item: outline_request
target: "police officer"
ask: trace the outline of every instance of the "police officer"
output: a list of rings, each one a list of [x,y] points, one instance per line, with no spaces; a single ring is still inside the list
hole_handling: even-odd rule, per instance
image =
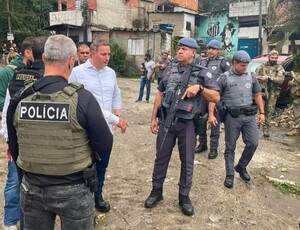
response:
[[[7,134],[6,117],[7,110],[10,100],[14,95],[18,91],[25,86],[25,81],[32,81],[37,80],[43,77],[44,71],[44,64],[42,60],[42,54],[44,50],[44,46],[47,38],[42,36],[33,38],[32,39],[32,44],[34,44],[31,49],[32,52],[33,62],[31,60],[27,60],[27,66],[19,69],[15,71],[13,77],[8,86],[8,91],[7,89],[3,110],[3,116],[1,121],[2,127],[2,131],[3,135],[7,138]],[[15,204],[19,204],[19,200],[20,188],[19,184],[22,179],[22,174],[18,167],[16,170],[16,166],[14,162],[10,162],[8,167],[9,171],[7,177],[7,182],[5,196],[6,201],[7,205],[7,213],[14,206],[9,203],[10,202]],[[21,229],[23,229],[22,213],[20,213],[20,218],[16,211],[14,215],[19,217],[16,219],[20,219],[20,225]],[[8,159],[12,159],[10,155],[9,151],[7,151],[7,155]],[[17,173],[13,173],[17,171],[19,175],[17,178]],[[12,191],[12,187],[15,188]],[[11,215],[10,218],[14,218]]]
[[[255,71],[261,86],[263,98],[265,102],[265,111],[266,121],[263,125],[263,137],[269,137],[270,121],[273,113],[275,112],[276,102],[280,94],[280,85],[283,83],[285,75],[285,71],[283,67],[277,63],[279,55],[278,51],[272,49],[268,56],[268,62],[264,63],[257,67]]]
[[[247,182],[251,180],[251,178],[246,169],[254,154],[258,145],[258,133],[256,121],[257,106],[259,111],[258,122],[259,124],[263,123],[265,119],[264,110],[260,87],[255,75],[246,72],[248,64],[251,60],[249,54],[244,51],[237,51],[233,57],[233,66],[229,71],[222,74],[220,76],[217,80],[221,89],[221,96],[227,111],[225,122],[225,155],[226,177],[224,185],[229,188],[233,188],[234,178],[234,170],[239,173],[240,177]],[[234,162],[236,142],[241,132],[242,136],[245,146],[238,163],[234,168]],[[257,105],[252,105],[252,98],[253,96]]]
[[[93,95],[79,84],[72,83],[68,84],[68,79],[76,59],[76,47],[74,42],[69,38],[63,35],[55,35],[49,37],[46,42],[43,57],[45,68],[44,77],[35,83],[27,85],[23,91],[17,93],[12,99],[7,112],[7,119],[9,143],[9,148],[14,159],[22,170],[24,174],[21,186],[21,205],[24,215],[24,229],[53,229],[56,215],[60,216],[62,229],[93,229],[94,205],[93,192],[97,183],[95,164],[92,163],[97,153],[101,156],[112,149],[112,135],[100,109],[99,105]]]
[[[230,69],[230,65],[226,58],[219,55],[221,48],[220,41],[212,39],[207,45],[207,58],[201,60],[200,65],[207,68],[207,69],[212,75],[214,80],[217,80],[220,74],[225,72]],[[210,103],[206,100],[202,99],[201,102],[201,113],[203,117],[207,113],[209,113],[208,121],[213,124],[211,125],[210,144],[210,151],[208,155],[208,159],[215,159],[218,154],[217,148],[218,148],[220,132],[220,120],[217,108],[214,103]],[[207,150],[207,123],[205,119],[203,123],[198,132],[199,136],[199,145],[195,148],[195,152],[199,153],[203,152]]]
[[[161,81],[158,87],[158,92],[155,99],[151,120],[151,133],[158,134],[156,148],[156,157],[153,171],[152,182],[153,188],[145,203],[145,208],[152,208],[156,206],[158,202],[163,199],[163,184],[165,179],[170,158],[177,139],[178,139],[179,152],[181,163],[181,170],[179,186],[179,204],[183,213],[189,216],[194,214],[194,210],[189,197],[192,181],[194,158],[194,148],[196,140],[195,133],[195,127],[193,119],[195,114],[199,112],[199,101],[202,95],[209,101],[218,102],[220,97],[218,92],[219,88],[215,81],[213,81],[211,74],[206,69],[199,67],[195,68],[195,71],[191,71],[188,82],[190,86],[186,90],[182,97],[188,103],[192,104],[193,109],[188,112],[180,111],[176,114],[178,119],[175,125],[171,126],[167,133],[164,127],[164,123],[168,117],[170,103],[172,103],[176,87],[183,79],[184,72],[194,60],[198,46],[197,42],[191,38],[186,37],[179,40],[177,55],[178,62],[172,62],[170,69],[165,77]],[[162,104],[162,112],[164,115],[160,116],[160,120],[157,119],[158,110]]]

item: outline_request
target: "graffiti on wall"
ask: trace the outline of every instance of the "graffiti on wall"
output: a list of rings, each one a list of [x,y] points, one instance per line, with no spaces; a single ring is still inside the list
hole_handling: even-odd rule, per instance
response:
[[[236,30],[234,27],[233,23],[228,23],[224,26],[223,30],[220,35],[222,36],[222,41],[224,45],[224,50],[231,51],[235,45],[233,43],[232,38]]]
[[[204,48],[208,42],[213,39],[216,39],[221,42],[223,51],[224,49],[226,57],[232,56],[237,51],[238,45],[238,23],[236,20],[230,19],[226,13],[217,13],[207,17],[201,17],[199,21],[199,26],[196,33],[196,39],[199,41],[203,41]]]

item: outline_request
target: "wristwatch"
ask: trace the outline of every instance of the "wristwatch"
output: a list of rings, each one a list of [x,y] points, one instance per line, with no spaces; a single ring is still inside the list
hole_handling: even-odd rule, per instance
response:
[[[201,83],[199,89],[199,93],[202,93],[204,89],[204,87]]]

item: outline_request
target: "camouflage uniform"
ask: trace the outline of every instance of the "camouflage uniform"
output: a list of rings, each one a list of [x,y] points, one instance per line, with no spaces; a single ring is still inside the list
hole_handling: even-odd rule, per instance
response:
[[[258,80],[261,76],[265,76],[265,75],[269,76],[269,80],[265,82],[260,82],[260,85],[262,90],[262,94],[265,104],[265,115],[266,119],[263,126],[264,131],[268,131],[269,130],[271,117],[275,110],[276,102],[278,97],[280,93],[280,85],[283,83],[285,75],[285,71],[283,67],[279,64],[271,65],[268,60],[268,62],[263,64],[259,65],[255,71],[255,72],[258,78]]]
[[[293,80],[289,82],[289,84],[291,91],[291,95],[293,99],[292,106],[293,111],[294,115],[294,123],[292,129],[288,132],[285,134],[289,136],[299,135],[300,133],[300,73],[298,73]]]

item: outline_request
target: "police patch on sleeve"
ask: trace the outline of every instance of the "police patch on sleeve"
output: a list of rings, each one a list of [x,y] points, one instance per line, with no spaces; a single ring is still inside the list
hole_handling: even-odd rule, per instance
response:
[[[212,74],[209,72],[207,72],[206,75],[208,78],[212,78]]]
[[[36,121],[55,122],[69,122],[70,120],[70,104],[68,103],[53,103],[25,102],[21,102],[19,114],[19,119],[22,120]]]

